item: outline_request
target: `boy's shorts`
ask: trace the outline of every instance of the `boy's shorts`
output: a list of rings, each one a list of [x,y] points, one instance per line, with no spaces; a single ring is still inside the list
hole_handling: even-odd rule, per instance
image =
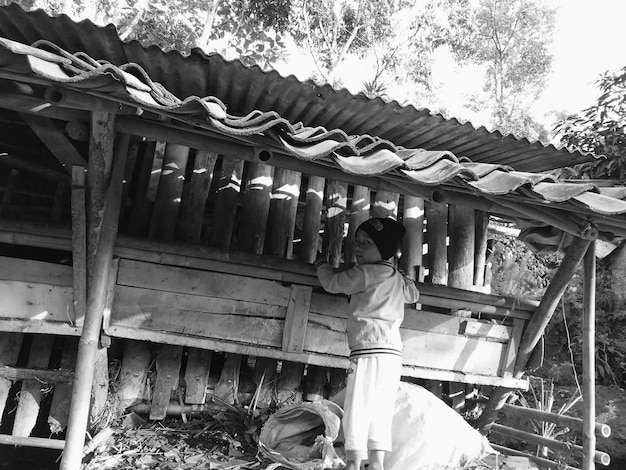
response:
[[[400,380],[402,365],[402,356],[390,354],[381,354],[364,357],[351,358],[351,365],[347,375],[346,394],[344,405],[344,417],[342,422],[345,440],[346,460],[366,460],[369,451],[375,450],[384,451],[391,451],[391,431],[392,421],[395,410],[395,402]]]

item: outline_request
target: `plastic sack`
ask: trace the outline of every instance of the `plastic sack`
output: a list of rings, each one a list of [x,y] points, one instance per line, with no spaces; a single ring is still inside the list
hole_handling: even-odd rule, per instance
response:
[[[294,470],[311,470],[340,469],[344,468],[345,464],[335,451],[334,444],[339,432],[343,410],[333,402],[325,400],[291,405],[280,409],[269,418],[264,425],[259,436],[259,451],[263,456],[272,461]]]
[[[471,426],[455,411],[429,391],[417,385],[401,382],[396,400],[395,409],[392,425],[392,451],[385,454],[384,466],[385,470],[460,470],[488,455],[497,453],[490,445],[487,439]],[[346,391],[342,391],[332,399],[342,407]]]

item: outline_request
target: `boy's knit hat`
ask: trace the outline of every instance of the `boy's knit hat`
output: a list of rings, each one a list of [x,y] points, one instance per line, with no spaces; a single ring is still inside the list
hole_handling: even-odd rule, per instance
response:
[[[406,232],[405,228],[402,224],[391,218],[372,218],[359,225],[357,229],[366,232],[372,239],[376,245],[381,255],[382,259],[388,259],[397,254],[400,247],[400,243]]]

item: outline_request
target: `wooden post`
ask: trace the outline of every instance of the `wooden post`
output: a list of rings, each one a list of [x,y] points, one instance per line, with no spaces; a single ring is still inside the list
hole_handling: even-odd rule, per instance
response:
[[[427,258],[428,262],[429,278],[432,284],[446,285],[448,277],[447,258],[447,236],[448,204],[429,202],[426,206],[426,219],[427,223],[426,230],[426,236],[428,248],[428,254]]]
[[[34,379],[23,380],[18,404],[15,416],[15,420],[12,435],[20,437],[28,437],[35,425],[37,420],[40,408],[40,403],[43,395],[42,391],[43,385],[39,380]],[[28,361],[28,368],[33,369],[43,369],[47,368],[50,360],[50,356],[54,341],[54,335],[34,335],[32,344],[30,349]]]
[[[575,237],[567,252],[538,306],[521,339],[515,366],[514,377],[521,377],[533,350],[539,341],[556,308],[556,307],[568,284],[586,253],[591,241]],[[503,387],[495,387],[476,425],[482,434],[488,433],[496,418],[496,412],[503,407],[513,390]]]
[[[116,155],[111,178],[111,184],[107,194],[102,223],[94,265],[94,274],[89,285],[87,308],[83,330],[79,343],[76,371],[69,416],[65,449],[60,467],[61,470],[74,470],[80,467],[80,464],[89,414],[90,398],[103,313],[107,299],[107,290],[109,283],[109,276],[113,263],[113,249],[117,233],[123,185],[123,178],[126,156],[126,150],[129,139],[127,135],[118,136],[120,150]]]
[[[0,332],[0,363],[9,367],[14,366],[17,362],[22,345],[23,337],[23,333],[14,333]],[[9,378],[4,377],[0,377],[0,423],[2,422],[2,418],[12,382]]]
[[[541,337],[572,277],[579,266],[591,242],[590,240],[581,239],[576,237],[570,246],[558,269],[546,290],[535,313],[526,328],[521,341],[516,364],[516,373],[522,372],[533,350]]]
[[[151,357],[147,342],[143,341],[128,340],[124,342],[123,351],[123,358],[120,373],[119,385],[117,394],[120,402],[121,409],[125,409],[142,401],[145,394],[146,381]]]
[[[323,205],[323,200],[325,180],[317,176],[309,176],[306,194],[304,215],[302,227],[302,240],[296,253],[299,260],[311,263],[317,258],[319,248],[321,219],[321,213]]]
[[[212,351],[195,348],[189,348],[185,372],[185,403],[194,404],[201,404],[205,403],[206,394],[212,358]]]
[[[451,205],[449,209],[449,216],[448,231],[450,239],[450,244],[448,254],[449,273],[448,274],[448,286],[468,290],[472,290],[474,275],[475,222],[474,213],[474,209]]]
[[[182,357],[182,347],[174,345],[161,345],[157,353],[156,364],[157,376],[153,393],[149,418],[152,420],[160,420],[166,418],[166,411],[173,391],[178,389],[180,372]]]
[[[482,211],[475,211],[475,238],[474,261],[474,275],[473,284],[477,287],[479,291],[485,292],[485,280],[486,260],[488,236],[488,230],[489,214]]]
[[[389,217],[397,220],[398,215],[399,194],[397,193],[381,190],[376,192],[372,209],[372,217],[384,218]]]
[[[227,250],[230,248],[235,221],[241,188],[244,161],[230,156],[222,158],[222,167],[216,197],[215,214],[209,238],[209,245]]]
[[[333,267],[338,268],[341,262],[342,247],[347,204],[347,184],[336,181],[328,181],[326,187],[326,195],[327,214],[324,235],[324,247],[328,256],[328,261]]]
[[[293,257],[293,238],[301,180],[301,173],[290,170],[276,168],[273,192],[269,215],[267,235],[267,239],[265,245],[265,253],[274,256],[290,259]]]
[[[199,150],[195,154],[193,170],[188,182],[185,182],[179,214],[177,230],[177,239],[184,242],[194,244],[199,244],[201,238],[203,219],[207,199],[209,195],[210,187],[213,175],[214,167],[218,157],[217,153]]]
[[[424,279],[419,279],[416,270],[423,266],[423,247],[424,239],[423,235],[424,227],[424,203],[423,199],[411,196],[404,196],[403,223],[406,229],[406,235],[403,241],[402,256],[400,259],[400,268],[411,278],[420,282]]]
[[[596,273],[595,242],[591,242],[584,258],[584,298],[583,321],[583,431],[582,435],[584,456],[581,470],[591,470],[595,469],[594,458],[596,450],[595,421],[595,325]]]
[[[73,319],[78,326],[82,326],[84,320],[87,298],[87,228],[85,186],[85,168],[80,166],[73,166],[72,171],[71,206],[72,222],[72,259],[73,281],[74,313]]]
[[[178,217],[184,182],[184,175],[190,148],[175,144],[167,144],[163,164],[161,175],[158,185],[158,189],[149,232],[150,237],[166,240],[173,240],[175,237],[176,225]]]
[[[271,199],[271,194],[274,178],[274,167],[261,163],[251,163],[248,167],[242,208],[241,225],[239,232],[239,241],[238,248],[242,251],[257,254],[262,254],[264,245]]]
[[[345,242],[344,255],[344,262],[349,266],[356,262],[355,247],[355,233],[360,224],[369,218],[370,210],[370,188],[363,186],[354,186],[353,195],[349,216],[349,225],[347,237]]]
[[[128,234],[138,236],[147,236],[149,230],[154,201],[148,197],[150,185],[152,180],[153,164],[156,157],[156,151],[157,145],[155,141],[150,141],[145,146],[140,162],[136,179],[136,186],[135,195],[130,212],[128,224]],[[160,166],[158,170],[160,174]]]
[[[64,382],[59,382],[55,384],[53,397],[48,418],[49,430],[54,434],[60,433],[66,429],[71,400],[72,384]],[[72,337],[66,337],[65,339],[61,361],[61,368],[64,370],[73,370],[76,363],[77,353],[77,341]]]

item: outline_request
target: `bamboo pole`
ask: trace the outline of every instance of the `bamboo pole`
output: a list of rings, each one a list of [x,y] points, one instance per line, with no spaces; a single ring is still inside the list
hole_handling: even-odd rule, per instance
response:
[[[369,218],[370,210],[370,188],[358,185],[354,186],[351,206],[349,212],[349,225],[348,232],[345,243],[344,254],[344,261],[347,265],[351,265],[356,262],[355,245],[355,237],[356,231],[360,224]]]
[[[506,414],[529,419],[552,422],[561,426],[576,429],[582,429],[583,419],[572,416],[566,416],[561,414],[553,413],[546,411],[509,404],[505,404],[503,410]],[[594,427],[595,431],[603,437],[608,438],[611,434],[611,429],[609,425],[602,423],[595,423]]]
[[[414,280],[423,281],[416,272],[416,267],[418,271],[423,266],[424,222],[424,203],[423,199],[411,196],[405,196],[403,210],[403,224],[406,228],[406,235],[403,241],[402,255],[399,263],[402,270],[406,272],[408,276]]]
[[[537,308],[522,337],[515,368],[514,377],[518,378],[522,376],[531,354],[541,337],[555,310],[557,305],[574,273],[579,266],[591,242],[590,240],[575,238],[568,250]],[[496,418],[496,411],[503,407],[512,391],[506,387],[497,387],[492,393],[478,421],[477,426],[481,433],[486,434]]]
[[[323,200],[325,181],[324,179],[316,176],[309,176],[306,193],[304,214],[302,226],[302,239],[296,254],[298,259],[302,261],[312,263],[317,258],[319,247],[321,220],[321,213],[323,205]]]
[[[429,279],[432,284],[446,285],[448,277],[447,266],[447,236],[448,204],[428,203],[426,206],[426,222],[427,224],[426,237],[428,247],[427,264],[429,271]]]
[[[491,443],[492,448],[506,455],[526,457],[537,463],[541,464],[550,469],[553,468],[557,468],[560,470],[581,470],[576,467],[574,467],[567,465],[563,466],[557,462],[551,461],[551,460],[539,457],[506,447]]]
[[[588,457],[592,462],[600,463],[605,466],[610,465],[610,456],[603,452],[595,451],[587,456],[583,447],[578,445],[573,444],[556,440],[535,434],[501,425],[497,424],[492,424],[492,431],[498,434],[515,438],[538,445],[547,447],[554,451],[563,452],[572,452],[573,454],[582,455],[586,458]]]
[[[516,367],[516,372],[521,372],[526,365],[530,355],[540,339],[572,277],[579,266],[592,240],[575,238],[568,250],[550,284],[546,290],[538,307],[532,319],[527,326],[520,345]]]
[[[583,430],[582,435],[584,454],[582,470],[591,470],[595,468],[593,456],[596,452],[595,419],[595,315],[596,281],[595,242],[589,245],[584,260],[584,298],[583,321]]]
[[[94,376],[97,349],[103,313],[106,302],[106,295],[113,258],[113,250],[117,233],[123,184],[123,175],[126,157],[126,149],[129,139],[129,135],[119,135],[119,148],[113,168],[110,187],[105,202],[105,207],[94,265],[94,274],[89,286],[86,315],[82,333],[79,343],[76,371],[76,379],[74,383],[64,452],[60,467],[61,470],[78,470],[80,466],[88,419],[92,381]]]
[[[0,445],[6,445],[19,446],[43,448],[63,450],[67,441],[56,439],[32,437],[24,437],[5,435],[0,434]]]
[[[325,190],[325,195],[327,210],[326,224],[324,231],[324,253],[328,255],[328,261],[333,267],[338,268],[341,262],[342,249],[344,230],[347,208],[347,184],[332,180],[327,182]]]

